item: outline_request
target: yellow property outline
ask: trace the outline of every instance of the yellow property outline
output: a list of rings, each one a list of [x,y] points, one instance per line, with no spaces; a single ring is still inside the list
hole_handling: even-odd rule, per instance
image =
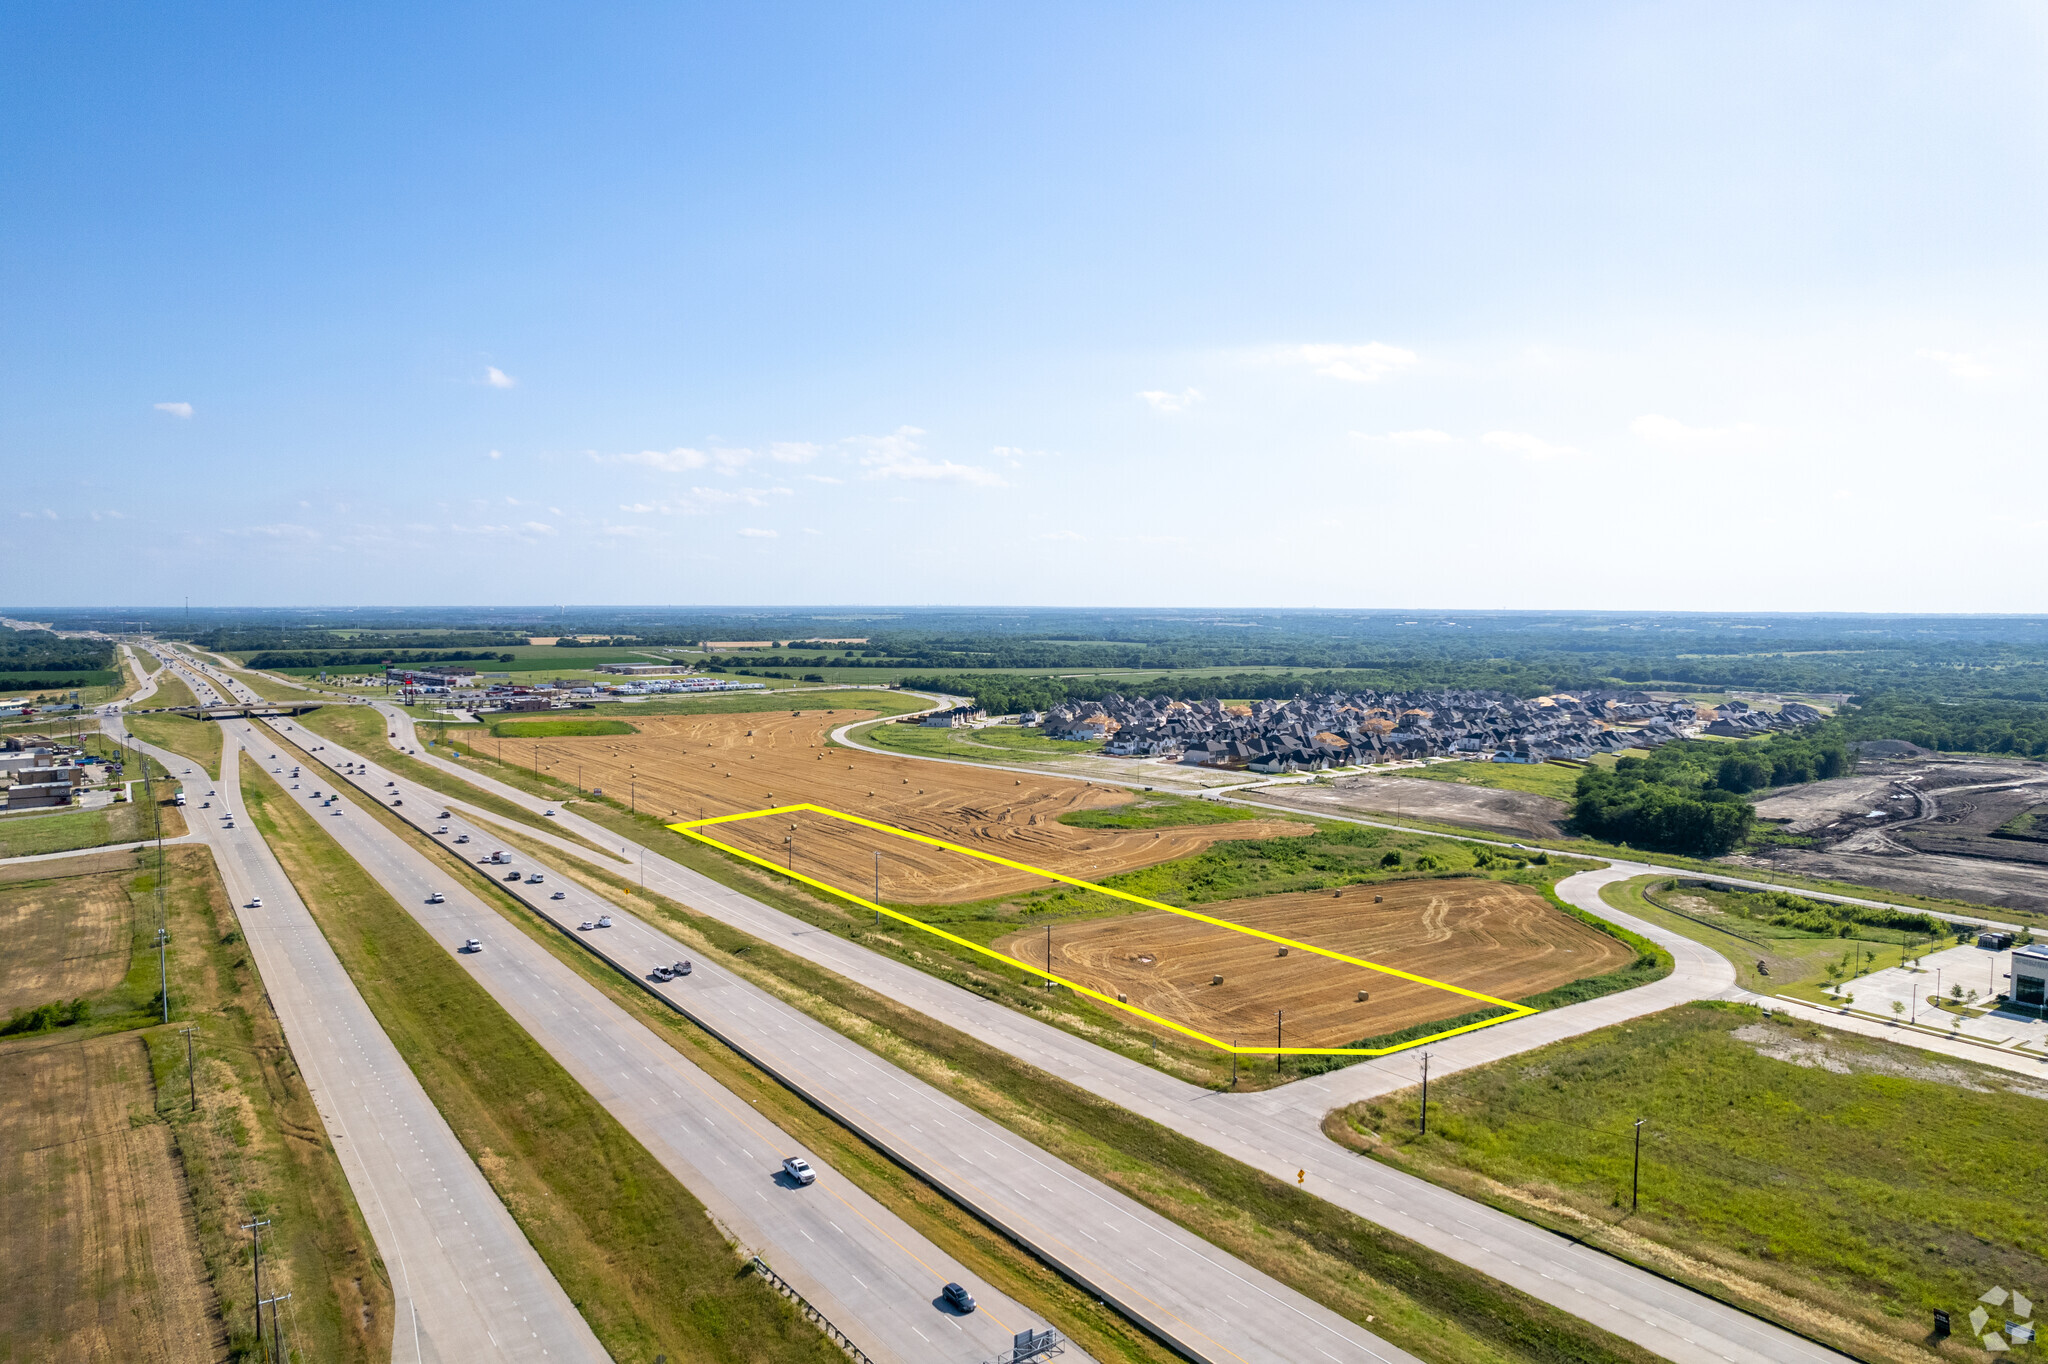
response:
[[[1039,978],[1050,980],[1106,1005],[1123,1010],[1227,1052],[1254,1054],[1381,1056],[1535,1014],[1534,1008],[1139,896],[819,805],[801,803],[668,825],[675,832],[862,907],[924,931]],[[698,831],[704,827],[796,812],[812,812],[1130,902],[1382,973],[1427,985],[1512,1011],[1506,1015],[1381,1048],[1237,1047],[1052,973],[1049,967],[1036,967],[809,876],[773,866],[773,862]]]

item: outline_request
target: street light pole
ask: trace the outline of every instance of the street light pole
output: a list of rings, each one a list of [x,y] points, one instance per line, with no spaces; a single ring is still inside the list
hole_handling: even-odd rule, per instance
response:
[[[1422,1072],[1420,1135],[1427,1136],[1427,1120],[1428,1086],[1430,1053],[1426,1051],[1421,1054]]]
[[[191,1108],[196,1113],[196,1073],[194,1067],[192,1028],[187,1027],[184,1031],[188,1044],[188,1086]]]
[[[1631,1216],[1637,1211],[1639,1196],[1640,1150],[1641,1129],[1646,1120],[1638,1118],[1634,1124],[1634,1160],[1632,1174]]]

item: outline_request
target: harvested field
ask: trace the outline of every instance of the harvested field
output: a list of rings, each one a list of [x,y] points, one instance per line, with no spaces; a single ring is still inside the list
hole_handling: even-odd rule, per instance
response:
[[[120,983],[129,965],[131,939],[130,898],[119,875],[42,881],[0,890],[0,939],[8,948],[0,957],[0,1017],[22,1007],[98,994]]]
[[[1487,788],[1393,776],[1337,777],[1330,785],[1304,784],[1264,788],[1248,793],[1252,799],[1318,814],[1406,817],[1511,836],[1544,839],[1562,838],[1561,824],[1570,814],[1566,801],[1530,792]]]
[[[19,1043],[0,1051],[0,1236],[4,1234],[10,1291],[0,1298],[0,1359],[178,1361],[225,1358],[228,1344],[197,1243],[196,1229],[168,1128],[153,1119],[154,1094],[146,1046],[139,1035],[126,1034],[67,1044]]]
[[[871,754],[827,745],[829,729],[862,718],[863,712],[636,717],[641,733],[632,736],[549,739],[539,743],[538,766],[556,775],[617,796],[631,792],[639,809],[686,820],[798,803],[821,805],[1089,880],[1195,853],[1218,841],[1306,834],[1308,825],[1275,819],[1143,831],[1073,829],[1057,822],[1062,813],[1119,806],[1133,798],[1123,789]],[[718,838],[782,865],[794,822],[798,869],[836,886],[855,891],[872,886],[875,852],[882,853],[883,895],[893,903],[953,903],[1038,888],[1043,879],[821,816],[804,814],[781,820],[757,819],[718,826]]]
[[[1273,1039],[1277,1012],[1284,1011],[1287,1046],[1335,1047],[1484,1007],[1464,996],[1301,951],[1282,956],[1272,943],[1168,913],[1149,912],[1053,928],[1054,973],[1225,1041],[1261,1042]],[[1635,955],[1627,945],[1568,917],[1528,887],[1456,877],[1282,895],[1204,906],[1203,913],[1511,1001],[1628,965]],[[998,941],[996,949],[1030,964],[1046,961],[1043,926],[1018,931]]]

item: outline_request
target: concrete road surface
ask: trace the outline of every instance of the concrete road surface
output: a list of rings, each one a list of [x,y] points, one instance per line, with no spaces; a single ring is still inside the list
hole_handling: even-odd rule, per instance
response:
[[[976,1277],[816,1155],[797,1144],[491,907],[440,865],[362,810],[360,800],[406,798],[400,815],[417,815],[429,829],[447,825],[450,847],[477,861],[493,847],[488,829],[461,819],[433,820],[435,796],[412,787],[385,788],[388,775],[374,766],[353,796],[336,796],[339,781],[325,769],[309,763],[295,782],[279,775],[290,795],[469,971],[511,1015],[698,1198],[737,1241],[761,1256],[878,1363],[975,1364],[1008,1349],[1016,1332],[1048,1324]],[[518,885],[520,897],[579,923],[612,912],[612,907],[565,878],[549,876],[541,885]],[[978,1311],[960,1315],[939,1301],[947,1282],[963,1282],[978,1299]],[[786,1156],[802,1156],[816,1169],[817,1183],[801,1188],[780,1170]],[[538,871],[526,858],[490,871],[524,877]],[[1069,1346],[1065,1358],[1087,1362],[1088,1356]],[[457,849],[452,840],[466,833],[472,842]],[[460,950],[473,937],[482,945],[474,952]]]
[[[1412,1085],[1420,1076],[1416,1053],[1402,1053],[1256,1095],[1232,1095],[1201,1089],[811,926],[628,842],[629,856],[644,857],[648,887],[757,936],[1284,1180],[1305,1170],[1311,1192],[1682,1364],[1776,1364],[1846,1358],[1753,1316],[1435,1185],[1352,1154],[1321,1135],[1322,1115],[1353,1099]],[[1668,948],[1677,963],[1673,975],[1650,986],[1549,1012],[1431,1046],[1433,1074],[1447,1073],[1694,999],[1716,997],[1733,989],[1733,970],[1721,956],[1680,935],[1618,913],[1597,900],[1599,884],[1657,869],[1646,865],[1618,863],[1563,882],[1560,892]],[[620,836],[573,813],[449,761],[420,755],[423,760],[529,810],[555,809],[563,830],[618,848]],[[409,717],[392,707],[385,712],[401,746],[415,747]]]
[[[238,735],[223,728],[222,780],[213,784],[201,773],[188,780],[188,814],[197,835],[211,847],[257,967],[391,1280],[395,1308],[393,1364],[454,1364],[474,1360],[593,1364],[609,1357],[384,1034],[266,843],[245,816],[228,829],[226,815],[246,816],[240,796]],[[142,746],[174,773],[190,765],[182,756]],[[193,797],[210,786],[218,792],[212,810],[199,810]],[[125,738],[118,718],[109,718],[104,727]],[[271,745],[254,753],[269,768]]]
[[[688,978],[649,987],[841,1122],[1192,1358],[1219,1364],[1320,1364],[1324,1361],[1408,1361],[1413,1357],[1116,1192],[715,963],[699,959]],[[687,957],[690,950],[653,925],[579,887],[554,886],[577,898],[556,903],[547,880],[538,886],[507,881],[504,888],[640,980],[655,966]],[[363,775],[343,779],[387,802],[395,795],[407,803],[395,812],[430,830],[443,822],[430,816],[451,806],[361,755],[321,738],[320,762],[365,762]],[[608,910],[616,926],[584,933],[577,926],[593,913]],[[504,870],[548,874],[542,865],[513,853]],[[778,942],[803,925],[768,910]],[[484,826],[462,821],[476,849],[494,850]],[[648,859],[648,882],[679,869],[659,858]]]

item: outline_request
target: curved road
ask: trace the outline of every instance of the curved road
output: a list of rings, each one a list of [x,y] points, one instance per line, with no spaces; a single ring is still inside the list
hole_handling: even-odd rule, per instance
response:
[[[1260,1094],[1232,1095],[1201,1089],[803,923],[630,842],[644,862],[649,887],[771,942],[1284,1180],[1306,1171],[1308,1187],[1320,1196],[1682,1364],[1781,1364],[1785,1361],[1837,1361],[1846,1357],[1705,1296],[1439,1187],[1348,1152],[1321,1134],[1320,1123],[1327,1110],[1358,1098],[1409,1086],[1418,1078],[1414,1052],[1381,1059]],[[1431,1048],[1434,1074],[1476,1065],[1634,1016],[1733,990],[1733,970],[1723,958],[1689,939],[1618,913],[1598,901],[1599,885],[1656,868],[1619,863],[1562,882],[1561,894],[1664,945],[1674,956],[1674,974],[1649,986],[1462,1036]],[[447,760],[417,753],[419,760],[534,812],[555,808],[560,825],[602,845],[620,846],[620,836],[574,813]],[[401,748],[417,749],[410,716],[380,703]]]

